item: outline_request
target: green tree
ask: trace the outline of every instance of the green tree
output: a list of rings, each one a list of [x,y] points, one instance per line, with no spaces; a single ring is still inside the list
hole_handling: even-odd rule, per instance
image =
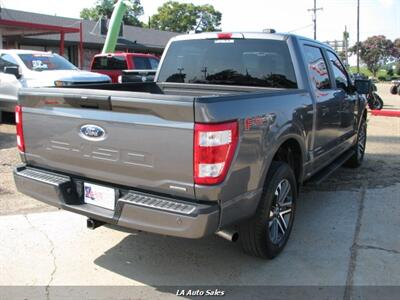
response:
[[[342,61],[345,62],[347,61],[346,53],[343,51],[338,51],[337,53]]]
[[[392,65],[390,65],[387,69],[387,75],[389,76],[393,76],[394,75],[394,71],[392,67]]]
[[[187,32],[196,29],[204,32],[215,31],[219,31],[219,28],[221,21],[222,14],[211,5],[203,5],[197,6],[191,3],[181,3],[173,1],[168,1],[158,8],[158,12],[151,17],[149,27],[156,29],[178,32]]]
[[[99,20],[102,16],[104,17],[111,18],[112,13],[114,8],[114,5],[116,1],[112,0],[97,0],[94,7],[90,8],[84,8],[80,13],[80,17],[84,19],[95,20]],[[138,18],[143,15],[144,12],[140,0],[130,0],[129,5],[123,19],[124,24],[129,25],[141,27],[143,26],[142,22]]]
[[[396,38],[398,39],[395,39],[393,43],[395,48],[397,49],[398,53],[400,53],[400,38]]]
[[[393,43],[394,43],[394,48],[395,46],[398,55],[397,58],[395,65],[396,65],[396,74],[399,75],[400,75],[400,38],[396,38],[398,39],[395,39]]]
[[[368,38],[364,41],[359,43],[359,51],[361,60],[366,64],[368,69],[372,72],[375,78],[380,68],[384,65],[391,61],[395,60],[399,56],[399,52],[396,48],[391,40],[382,35],[377,36],[373,36]],[[356,53],[356,45],[350,49],[351,52]]]

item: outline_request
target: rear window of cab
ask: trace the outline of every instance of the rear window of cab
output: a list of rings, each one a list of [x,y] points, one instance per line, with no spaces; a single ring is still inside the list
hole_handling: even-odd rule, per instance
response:
[[[287,43],[285,41],[257,39],[227,39],[223,40],[215,39],[201,39],[195,40],[174,41],[170,46],[160,70],[158,81],[165,82],[232,85],[266,87],[275,88],[288,88],[293,89],[297,88],[297,83],[295,73]]]
[[[95,70],[123,70],[128,68],[126,61],[125,56],[98,56],[93,59],[92,69]]]

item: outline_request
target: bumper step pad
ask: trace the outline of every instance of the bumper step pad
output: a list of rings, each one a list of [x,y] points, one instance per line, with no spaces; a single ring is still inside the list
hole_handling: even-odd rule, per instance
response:
[[[123,197],[118,201],[121,201],[140,206],[157,209],[182,214],[190,215],[196,208],[195,206],[166,200],[158,198],[155,198],[138,194],[130,192]]]
[[[46,183],[57,186],[70,181],[70,178],[54,174],[51,174],[43,171],[39,171],[31,169],[26,168],[18,172],[18,176],[19,175],[26,178],[31,179],[45,183]]]

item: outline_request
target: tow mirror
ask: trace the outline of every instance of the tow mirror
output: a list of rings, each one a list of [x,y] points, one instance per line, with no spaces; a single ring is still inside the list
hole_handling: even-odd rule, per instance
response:
[[[21,72],[20,74],[19,67],[17,66],[8,66],[4,67],[4,73],[14,75],[18,80],[21,76]]]
[[[367,94],[370,92],[371,86],[371,81],[366,79],[356,79],[354,82],[355,88],[358,94]]]

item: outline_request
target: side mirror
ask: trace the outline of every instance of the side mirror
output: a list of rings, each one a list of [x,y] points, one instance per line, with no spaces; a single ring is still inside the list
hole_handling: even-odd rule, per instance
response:
[[[370,92],[371,86],[371,82],[370,80],[362,79],[356,79],[354,82],[355,88],[358,94],[367,94]]]
[[[336,82],[337,88],[342,89],[344,91],[348,91],[348,88],[346,84],[342,82]]]
[[[4,67],[4,73],[14,75],[18,80],[21,76],[20,71],[19,72],[19,67],[17,66],[8,66]]]

